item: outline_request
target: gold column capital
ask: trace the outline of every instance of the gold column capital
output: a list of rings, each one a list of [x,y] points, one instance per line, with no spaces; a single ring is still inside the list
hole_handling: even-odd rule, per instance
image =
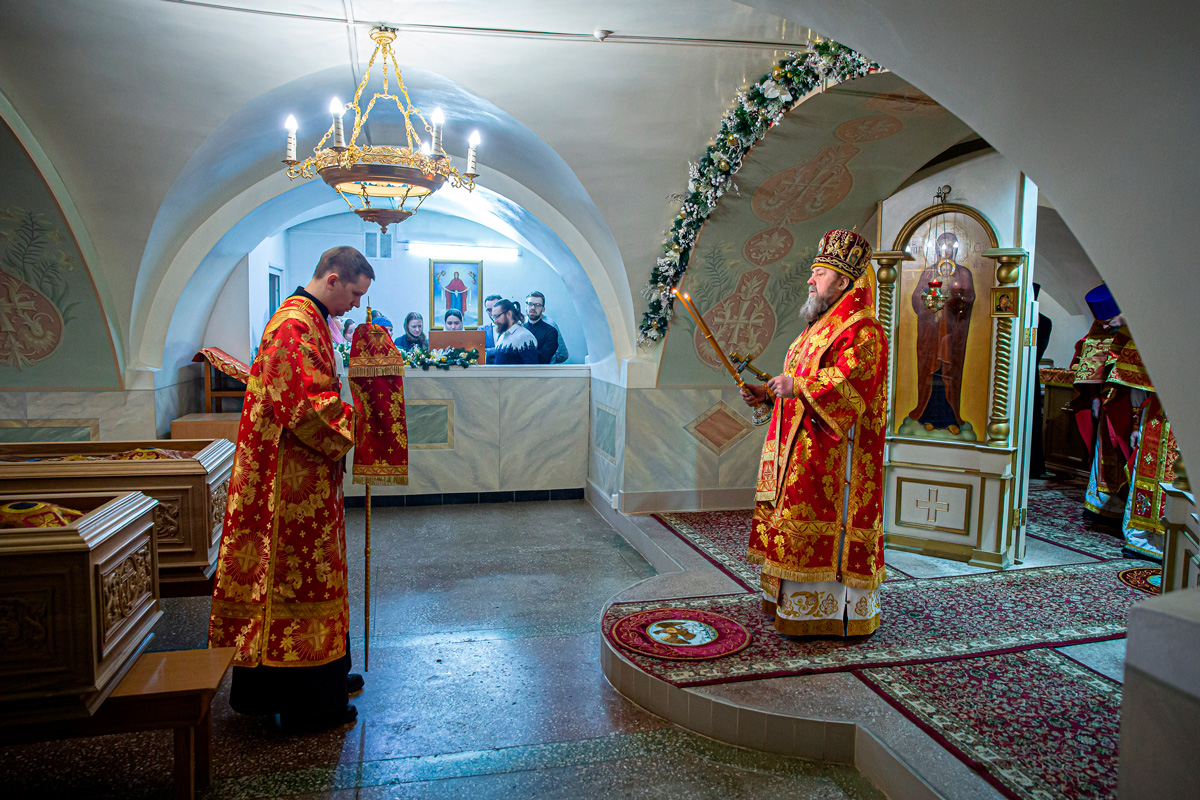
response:
[[[998,264],[996,275],[998,282],[1002,285],[1009,285],[1017,282],[1020,268],[1025,262],[1028,257],[1028,251],[1022,248],[991,248],[982,252],[982,256],[996,260]]]
[[[886,286],[894,284],[898,276],[896,267],[900,262],[916,260],[911,254],[903,250],[897,251],[882,251],[874,253],[872,257],[879,265],[877,276],[878,283]]]

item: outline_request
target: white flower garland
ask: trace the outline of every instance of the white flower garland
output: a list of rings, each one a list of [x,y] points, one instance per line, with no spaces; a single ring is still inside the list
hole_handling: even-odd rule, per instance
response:
[[[703,223],[712,214],[724,193],[737,190],[731,178],[740,168],[746,154],[797,102],[828,78],[834,82],[841,82],[879,69],[878,65],[843,45],[828,41],[815,44],[812,52],[790,53],[749,89],[738,92],[734,106],[724,114],[715,141],[698,161],[689,163],[689,182],[679,212],[663,243],[663,256],[658,258],[643,292],[650,305],[640,322],[637,340],[641,347],[663,339],[673,313],[674,298],[671,291],[680,281],[687,268],[691,251]]]

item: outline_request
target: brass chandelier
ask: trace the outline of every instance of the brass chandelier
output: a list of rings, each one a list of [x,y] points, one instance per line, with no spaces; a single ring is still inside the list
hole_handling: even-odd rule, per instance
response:
[[[288,131],[285,165],[287,177],[311,179],[317,175],[337,191],[353,212],[364,220],[376,223],[384,233],[390,224],[400,223],[414,214],[427,197],[447,183],[471,192],[475,187],[479,131],[471,133],[465,173],[453,167],[442,146],[444,116],[440,108],[431,113],[430,123],[413,104],[404,85],[392,45],[396,37],[396,29],[380,26],[372,29],[370,35],[376,46],[351,103],[344,105],[335,97],[331,103],[332,124],[315,147],[313,155],[300,163],[296,155],[296,119],[290,115],[285,125]],[[378,99],[393,99],[404,118],[407,146],[356,144]],[[361,99],[376,59],[381,60],[383,91],[375,93],[363,110]],[[352,108],[354,112],[354,122],[349,141],[345,139],[343,115]],[[412,122],[414,115],[429,136],[424,140]],[[394,73],[396,93],[389,92],[389,71]],[[416,204],[405,208],[411,200]]]

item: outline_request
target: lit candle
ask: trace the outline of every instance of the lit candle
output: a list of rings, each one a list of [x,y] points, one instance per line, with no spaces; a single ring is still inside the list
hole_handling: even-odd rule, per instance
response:
[[[288,131],[286,149],[285,161],[291,163],[297,161],[297,149],[296,132],[298,127],[297,122],[294,116],[289,115],[285,123],[285,127]]]
[[[442,110],[439,106],[433,112],[431,116],[433,124],[433,141],[432,150],[434,154],[439,154],[443,152],[442,143],[442,135],[445,118]]]
[[[346,145],[344,135],[342,116],[345,110],[344,106],[337,97],[334,97],[330,105],[330,111],[333,116],[333,140],[332,147],[335,149],[345,149]]]
[[[476,174],[477,160],[477,155],[476,150],[481,140],[479,132],[476,130],[469,136],[469,148],[466,173],[472,175]]]

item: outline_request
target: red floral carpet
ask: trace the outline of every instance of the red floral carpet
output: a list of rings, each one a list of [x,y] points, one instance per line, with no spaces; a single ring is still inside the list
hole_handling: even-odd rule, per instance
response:
[[[751,529],[752,511],[746,510],[661,514],[654,517],[689,544],[730,577],[752,592],[759,591],[760,566],[746,559]],[[893,567],[887,566],[887,581],[911,579],[909,575]]]
[[[992,656],[855,671],[858,677],[1011,799],[1030,800],[1045,798],[1108,798],[1116,796],[1121,685],[1052,650],[1040,649]]]
[[[1084,518],[1084,498],[1086,482],[1077,481],[1031,480],[1029,485],[1027,534],[1031,537],[1100,559],[1122,559],[1122,540],[1117,528],[1110,529]]]
[[[1121,560],[950,577],[897,581],[882,585],[883,626],[870,637],[796,639],[777,633],[770,619],[763,614],[758,593],[612,604],[603,614],[601,631],[620,648],[611,631],[617,620],[634,612],[665,606],[702,609],[732,618],[753,634],[750,645],[736,654],[706,662],[668,662],[621,649],[622,654],[645,672],[679,687],[978,656],[1062,644],[1123,638],[1128,608],[1147,596],[1117,579],[1121,570],[1141,563]]]

